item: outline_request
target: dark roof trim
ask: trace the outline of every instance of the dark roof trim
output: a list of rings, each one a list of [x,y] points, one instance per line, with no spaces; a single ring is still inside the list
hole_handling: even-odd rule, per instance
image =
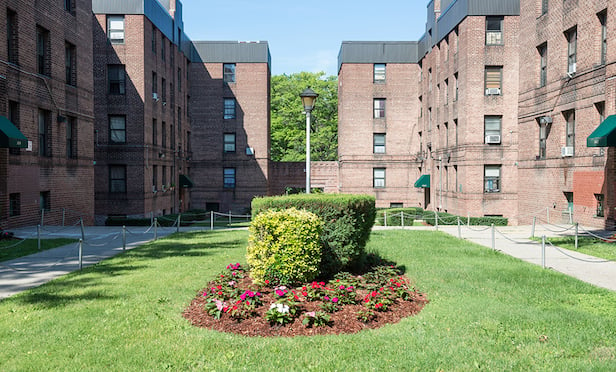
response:
[[[410,41],[343,41],[338,56],[338,72],[343,63],[417,63],[419,59],[418,46],[418,42]]]
[[[267,41],[246,42],[236,41],[194,41],[190,57],[191,62],[212,63],[267,63],[271,69],[271,57]]]

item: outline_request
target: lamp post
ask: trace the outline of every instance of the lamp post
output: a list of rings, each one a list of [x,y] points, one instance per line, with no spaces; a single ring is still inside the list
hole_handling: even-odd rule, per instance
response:
[[[318,94],[308,87],[303,91],[300,95],[306,116],[306,194],[310,194],[311,190],[310,181],[310,136],[311,116],[311,112],[314,107]]]

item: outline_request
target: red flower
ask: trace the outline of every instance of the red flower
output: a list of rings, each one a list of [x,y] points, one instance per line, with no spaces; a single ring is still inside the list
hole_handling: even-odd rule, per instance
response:
[[[308,296],[308,293],[304,291],[303,293],[302,291],[302,295],[304,296]]]
[[[299,298],[296,294],[294,297],[295,300],[299,300]]]
[[[364,302],[368,303],[370,301],[369,297],[365,297]]]
[[[270,281],[266,279],[265,282],[265,284],[269,284],[270,282]]]
[[[379,294],[375,291],[373,291],[371,294],[372,297],[375,297]]]
[[[220,291],[216,293],[219,295],[222,295],[223,293],[224,292]]]

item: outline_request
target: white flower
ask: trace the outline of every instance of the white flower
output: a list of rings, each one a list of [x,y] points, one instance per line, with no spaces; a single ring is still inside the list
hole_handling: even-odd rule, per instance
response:
[[[270,305],[270,309],[274,309],[275,308],[277,312],[282,313],[289,313],[289,306],[284,304],[277,303],[273,303]]]

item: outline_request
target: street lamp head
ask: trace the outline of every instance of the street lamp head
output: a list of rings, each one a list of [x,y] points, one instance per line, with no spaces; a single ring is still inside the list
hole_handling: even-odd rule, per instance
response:
[[[308,87],[303,91],[300,95],[304,109],[306,112],[310,112],[314,107],[316,99],[318,96],[318,94]]]

